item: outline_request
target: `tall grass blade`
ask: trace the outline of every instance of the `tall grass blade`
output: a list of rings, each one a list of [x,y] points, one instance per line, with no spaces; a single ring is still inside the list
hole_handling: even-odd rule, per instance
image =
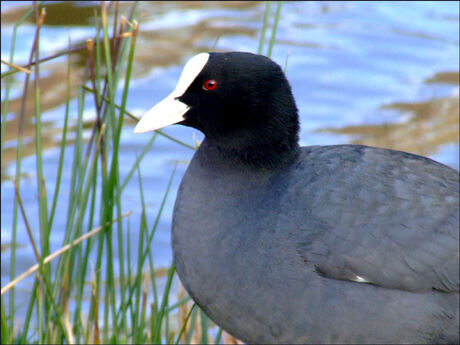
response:
[[[276,12],[274,22],[272,29],[267,56],[268,57],[270,58],[272,54],[273,47],[275,42],[276,32],[277,32],[278,24],[280,16],[282,4],[282,1],[278,1],[277,4]]]
[[[15,178],[20,189],[22,162],[23,131],[26,101],[26,97],[29,84],[30,74],[26,74],[24,84],[20,110],[18,115],[19,119],[18,135],[16,153],[16,165]],[[14,196],[11,245],[10,266],[10,280],[14,280],[16,273],[16,254],[17,238],[18,204],[17,200]],[[15,327],[15,294],[14,289],[10,292],[9,305],[9,333],[13,334]],[[33,12],[33,8],[30,8],[20,19],[13,29],[12,50],[10,60],[10,62],[13,62],[17,31]],[[7,103],[4,112],[2,122],[2,129],[4,132],[6,124]],[[33,50],[32,48],[29,58],[29,64],[33,59]],[[6,101],[9,99],[9,84],[8,82]],[[2,144],[4,139],[2,134]]]
[[[263,26],[261,30],[261,36],[259,40],[259,44],[257,52],[259,55],[262,54],[264,45],[265,43],[265,33],[268,26],[268,22],[270,14],[271,2],[272,1],[266,1],[265,6],[265,11],[264,15]]]

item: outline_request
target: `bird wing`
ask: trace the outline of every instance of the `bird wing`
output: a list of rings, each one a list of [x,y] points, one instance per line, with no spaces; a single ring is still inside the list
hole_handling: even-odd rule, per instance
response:
[[[360,146],[343,145],[339,146],[311,148],[302,153],[308,156],[297,168],[296,173],[307,177],[297,180],[295,188],[306,195],[307,205],[301,205],[306,216],[297,235],[297,252],[305,261],[314,265],[318,273],[330,278],[351,280],[370,283],[383,287],[414,291],[425,291],[433,289],[444,291],[459,291],[459,176],[457,171],[426,158],[397,151]]]

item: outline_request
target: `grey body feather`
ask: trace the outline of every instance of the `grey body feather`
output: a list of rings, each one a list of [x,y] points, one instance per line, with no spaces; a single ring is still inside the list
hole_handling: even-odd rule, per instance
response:
[[[232,334],[249,343],[409,343],[459,342],[459,177],[457,171],[426,158],[397,151],[353,145],[303,147],[297,159],[286,168],[278,170],[256,170],[223,156],[218,148],[206,138],[192,160],[181,184],[174,211],[172,240],[177,270],[186,289],[208,315]]]

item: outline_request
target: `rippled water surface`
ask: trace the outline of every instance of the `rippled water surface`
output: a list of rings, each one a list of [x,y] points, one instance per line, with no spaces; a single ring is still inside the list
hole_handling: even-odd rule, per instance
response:
[[[287,2],[283,4],[272,58],[284,67],[296,98],[301,120],[301,145],[317,145],[355,143],[392,148],[429,156],[457,169],[459,165],[459,3],[455,2]],[[165,96],[174,88],[184,62],[198,52],[211,50],[217,39],[216,51],[257,51],[265,7],[263,2],[140,2],[138,17],[140,30],[127,109],[138,116]],[[159,136],[141,166],[144,193],[149,213],[149,223],[153,223],[175,163],[180,161],[170,197],[167,202],[153,245],[157,266],[167,266],[171,262],[170,235],[170,222],[176,190],[193,151]],[[42,108],[44,124],[45,172],[47,180],[55,181],[59,151],[58,147],[64,118],[66,58],[62,57],[41,65]],[[42,30],[40,56],[45,57],[66,49],[69,36],[73,45],[82,44],[96,32],[92,23],[93,10],[88,3],[47,4],[47,21]],[[17,72],[10,96],[6,120],[5,149],[2,163],[1,210],[2,262],[2,285],[9,280],[9,255],[8,244],[11,238],[12,210],[14,193],[11,180],[14,175],[18,125],[17,113],[20,106],[24,76]],[[36,165],[34,153],[34,120],[29,114],[25,124],[23,175],[21,185],[23,200],[31,217],[31,228],[38,228]],[[152,134],[133,135],[134,122],[127,121],[122,132],[119,163],[122,180]],[[2,2],[1,60],[9,60],[13,25],[31,4]],[[139,229],[140,198],[137,177],[133,179],[123,195],[123,211],[134,210],[130,220],[131,229]],[[15,57],[15,64],[23,64],[27,62],[35,28],[32,22],[19,29]],[[20,221],[17,272],[22,272],[35,263],[23,225]],[[165,132],[190,144],[202,139],[202,134],[191,128],[171,126]],[[61,246],[67,211],[63,209],[58,213],[52,233],[52,251]],[[74,97],[83,72],[85,55],[76,52],[73,56],[72,84]],[[89,136],[95,113],[90,110],[92,100],[88,100],[85,115],[85,137]],[[61,190],[62,205],[66,205],[70,173],[69,169],[64,174]],[[73,146],[69,143],[66,153],[66,166],[71,166]],[[31,89],[26,113],[33,114],[33,93]],[[70,105],[72,121],[75,123],[77,106],[74,99]],[[124,2],[121,8],[125,15],[131,5]],[[47,184],[47,191],[51,197],[54,187]],[[2,63],[2,73],[8,69]]]

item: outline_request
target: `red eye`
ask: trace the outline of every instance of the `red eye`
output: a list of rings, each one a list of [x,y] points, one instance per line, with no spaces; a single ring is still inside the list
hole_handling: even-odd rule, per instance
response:
[[[203,89],[206,90],[214,90],[217,86],[217,82],[215,80],[211,79],[206,81],[205,81],[203,85]]]

